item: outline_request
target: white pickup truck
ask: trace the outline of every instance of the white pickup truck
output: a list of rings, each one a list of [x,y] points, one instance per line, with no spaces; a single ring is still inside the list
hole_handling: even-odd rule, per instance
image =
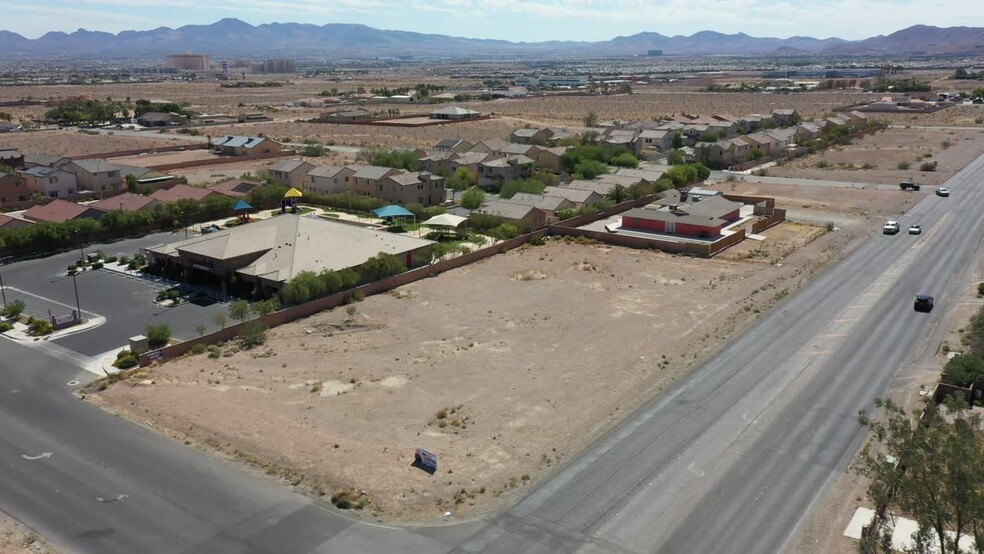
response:
[[[898,233],[900,230],[900,226],[899,222],[895,221],[889,221],[884,224],[883,229],[883,234],[889,234],[893,235]]]

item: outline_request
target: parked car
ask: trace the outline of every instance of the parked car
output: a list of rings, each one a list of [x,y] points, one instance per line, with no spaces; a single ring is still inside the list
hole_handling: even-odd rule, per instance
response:
[[[902,181],[899,186],[903,190],[908,190],[919,191],[922,186],[918,184],[911,178]]]
[[[938,187],[935,192],[937,196],[944,197],[948,197],[950,193],[949,192],[948,188],[944,187]]]
[[[889,234],[894,235],[900,231],[900,224],[896,221],[888,221],[883,227],[883,234]]]
[[[913,224],[915,225],[911,225],[908,229],[908,234],[913,235],[917,235],[921,234],[921,225],[919,225]]]
[[[927,295],[915,295],[914,306],[915,311],[928,313],[932,311],[934,304],[934,297]]]

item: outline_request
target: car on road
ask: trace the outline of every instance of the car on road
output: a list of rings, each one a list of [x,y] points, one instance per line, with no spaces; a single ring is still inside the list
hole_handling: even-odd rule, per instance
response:
[[[901,190],[908,190],[919,191],[922,186],[918,184],[911,178],[902,181],[899,185]]]
[[[921,225],[916,224],[912,224],[908,229],[908,234],[913,235],[917,235],[921,234]]]
[[[889,234],[893,235],[898,233],[900,230],[900,224],[896,221],[887,221],[883,227],[883,234]]]
[[[950,193],[947,187],[938,187],[935,192],[937,196],[944,197],[948,197]]]
[[[915,295],[914,306],[915,311],[920,312],[925,312],[927,313],[932,311],[934,304],[934,297],[927,295]]]

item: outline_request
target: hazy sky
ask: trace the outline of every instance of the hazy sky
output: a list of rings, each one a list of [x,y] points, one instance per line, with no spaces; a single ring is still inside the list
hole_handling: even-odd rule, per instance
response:
[[[330,23],[362,23],[373,27],[479,38],[495,38],[522,41],[561,40],[603,40],[650,30],[667,35],[688,34],[703,30],[786,38],[795,35],[857,39],[891,32],[916,24],[947,26],[984,24],[984,0],[681,0],[27,0],[0,0],[0,27],[33,39],[49,31],[73,31],[79,28],[112,32],[152,29],[161,26],[176,27],[187,24],[207,24],[226,17],[236,17],[252,24],[275,22]]]

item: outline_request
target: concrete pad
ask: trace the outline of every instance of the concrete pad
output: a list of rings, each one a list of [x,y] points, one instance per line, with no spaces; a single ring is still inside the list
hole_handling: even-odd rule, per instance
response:
[[[854,539],[860,540],[862,536],[863,527],[869,524],[872,520],[876,511],[862,507],[857,509],[854,515],[843,533],[844,536]]]

